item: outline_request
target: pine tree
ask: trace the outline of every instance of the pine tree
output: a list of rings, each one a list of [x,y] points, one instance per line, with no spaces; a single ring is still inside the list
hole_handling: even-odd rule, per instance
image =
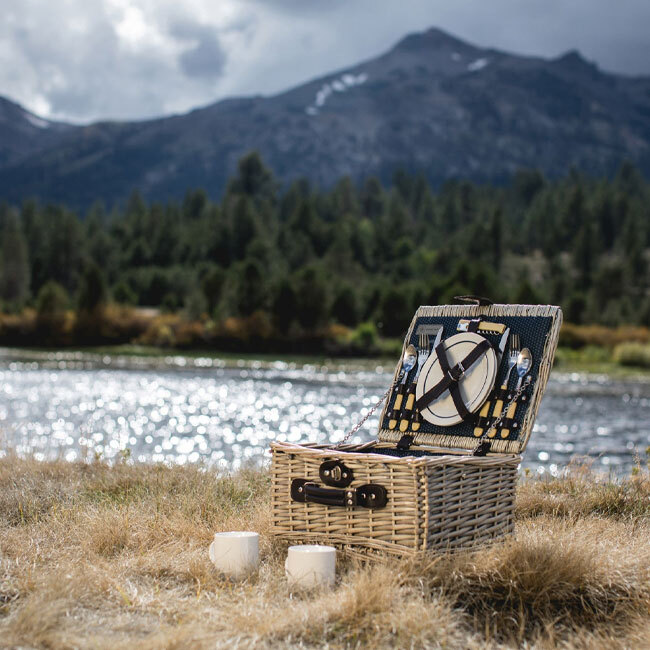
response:
[[[234,259],[243,259],[246,253],[246,249],[249,244],[256,236],[258,232],[257,222],[255,212],[252,204],[250,200],[247,196],[239,196],[236,201],[232,219],[232,250]]]
[[[274,327],[282,335],[287,335],[296,315],[297,307],[297,301],[295,292],[291,283],[288,278],[283,278],[276,290],[271,310]]]
[[[338,289],[332,305],[331,313],[336,322],[348,326],[355,326],[358,322],[358,307],[355,293],[351,286],[347,284],[343,284]]]
[[[227,191],[232,194],[242,194],[252,199],[258,204],[263,200],[275,202],[276,184],[271,172],[264,164],[258,152],[251,152],[240,159],[238,166],[238,174],[231,182]]]
[[[86,268],[82,276],[78,300],[78,308],[81,313],[89,315],[97,315],[103,308],[107,302],[108,298],[108,293],[104,276],[101,270],[96,264],[91,262],[87,264]]]
[[[267,293],[265,289],[265,282],[262,270],[257,262],[249,259],[244,262],[239,272],[237,286],[237,308],[240,315],[247,316],[258,310],[263,310],[266,306]]]
[[[20,307],[28,295],[30,283],[30,269],[25,239],[15,214],[10,213],[5,220],[4,227],[2,231],[2,253],[0,269],[0,295],[5,303],[15,308]]]

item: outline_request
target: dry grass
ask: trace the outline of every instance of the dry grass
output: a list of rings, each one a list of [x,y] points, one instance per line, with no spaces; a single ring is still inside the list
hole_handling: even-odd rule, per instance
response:
[[[617,485],[599,482],[584,470],[562,480],[523,482],[519,493],[516,537],[490,548],[449,556],[432,556],[426,561],[367,566],[344,560],[339,561],[339,583],[333,591],[289,595],[283,575],[284,545],[269,536],[268,475],[262,471],[243,471],[230,478],[199,467],[48,463],[8,458],[0,461],[1,562],[0,595],[0,635],[2,646],[118,648],[255,647],[633,648],[650,647],[650,480],[645,472]],[[252,529],[260,531],[262,563],[258,576],[236,584],[218,576],[206,556],[212,532],[225,529]]]

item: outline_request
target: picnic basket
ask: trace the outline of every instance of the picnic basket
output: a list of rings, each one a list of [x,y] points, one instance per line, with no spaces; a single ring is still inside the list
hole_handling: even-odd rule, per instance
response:
[[[561,310],[556,306],[491,304],[482,299],[472,304],[419,307],[411,323],[403,345],[403,359],[408,346],[422,344],[422,332],[445,332],[422,369],[413,400],[398,391],[404,380],[403,363],[399,362],[380,417],[377,439],[363,444],[297,444],[279,440],[272,442],[272,533],[288,541],[333,544],[349,554],[366,558],[375,555],[411,556],[432,551],[451,551],[489,542],[512,532],[516,483],[521,456],[528,442],[553,363],[562,317]],[[467,410],[464,400],[472,399],[462,388],[472,376],[479,376],[496,359],[496,367],[486,400],[455,425],[445,426],[437,418],[441,408]],[[504,384],[508,365],[504,340],[509,339],[511,348],[514,333],[532,355],[532,363],[518,392]],[[462,367],[471,355],[452,359],[453,345],[445,342],[460,331],[473,332],[474,339],[457,338],[461,341],[480,340],[481,355],[472,351],[472,368]],[[411,421],[404,427],[395,406],[405,407],[407,399],[412,405]],[[423,420],[426,409],[440,410]],[[427,392],[429,377],[438,382]],[[427,405],[427,394],[435,399]]]

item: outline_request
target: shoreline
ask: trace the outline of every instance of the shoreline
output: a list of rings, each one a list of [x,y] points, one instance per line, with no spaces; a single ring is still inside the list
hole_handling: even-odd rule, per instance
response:
[[[286,364],[290,367],[318,366],[335,372],[341,369],[378,370],[393,373],[396,355],[359,357],[349,356],[258,353],[240,353],[207,349],[188,350],[131,344],[121,345],[56,348],[0,347],[0,362],[33,362],[64,367],[76,364],[89,368],[93,367],[194,369],[207,368],[273,368],[280,364]],[[582,351],[563,347],[558,348],[553,373],[576,373],[588,375],[605,375],[613,379],[644,382],[650,381],[650,368],[625,366],[604,358],[602,354],[594,355],[593,350]]]

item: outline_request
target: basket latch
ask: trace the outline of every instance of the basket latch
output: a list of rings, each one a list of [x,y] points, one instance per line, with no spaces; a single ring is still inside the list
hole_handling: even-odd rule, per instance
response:
[[[397,444],[397,449],[400,451],[408,451],[413,443],[414,439],[412,435],[406,434],[400,438]]]
[[[335,487],[347,487],[353,480],[353,472],[339,460],[332,460],[321,463],[319,470],[319,475],[322,481],[327,485]]]
[[[491,447],[491,443],[488,439],[480,442],[474,449],[472,455],[475,456],[486,456],[489,452]]]

